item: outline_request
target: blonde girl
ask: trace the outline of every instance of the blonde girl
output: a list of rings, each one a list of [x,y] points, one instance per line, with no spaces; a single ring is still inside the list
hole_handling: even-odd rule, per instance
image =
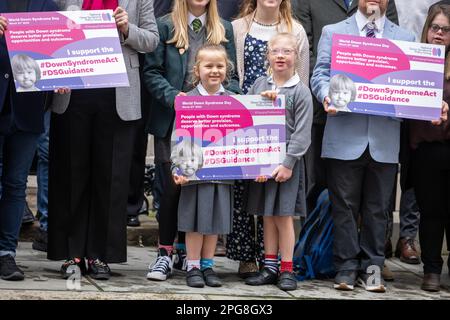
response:
[[[173,244],[177,233],[177,216],[180,187],[173,182],[171,169],[170,154],[170,141],[175,113],[173,108],[175,97],[179,95],[184,95],[193,89],[192,74],[198,49],[205,44],[220,45],[224,47],[230,60],[235,62],[235,50],[232,24],[219,18],[216,0],[174,0],[172,13],[158,19],[158,28],[160,36],[160,42],[156,51],[146,56],[144,68],[144,83],[152,98],[149,120],[147,127],[149,132],[155,136],[155,161],[157,169],[162,177],[161,183],[164,187],[159,210],[159,241],[158,258],[150,267],[147,278],[153,280],[166,280],[170,274],[173,267],[185,270],[185,250],[183,233],[178,235],[177,254],[174,258],[177,263],[172,265]],[[233,75],[228,84],[227,88],[234,92],[239,92],[237,76]]]
[[[251,285],[277,284],[281,290],[296,290],[297,282],[293,272],[293,255],[295,238],[293,217],[305,214],[306,209],[305,192],[305,179],[303,157],[311,142],[311,131],[313,111],[312,99],[309,89],[301,81],[295,67],[298,53],[297,38],[289,33],[282,33],[275,36],[269,41],[267,56],[273,75],[259,78],[249,91],[249,94],[259,94],[274,99],[279,94],[286,95],[286,156],[282,163],[273,172],[269,180],[265,177],[260,177],[250,184],[247,210],[249,214],[255,214],[263,217],[264,225],[264,244],[265,254],[264,267],[260,273],[246,279],[246,284]],[[281,258],[281,268],[279,269],[279,254]]]

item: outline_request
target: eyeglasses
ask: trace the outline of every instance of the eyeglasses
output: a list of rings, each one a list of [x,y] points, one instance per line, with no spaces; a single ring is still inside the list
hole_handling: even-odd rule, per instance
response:
[[[445,34],[446,34],[450,33],[450,26],[442,26],[442,27],[436,24],[432,24],[431,26],[430,24],[430,30],[435,33],[436,33],[440,30],[442,30],[442,33]]]
[[[269,52],[272,55],[280,55],[278,54],[286,55],[290,55],[296,52],[295,49],[292,49],[284,48],[282,49],[270,49]]]

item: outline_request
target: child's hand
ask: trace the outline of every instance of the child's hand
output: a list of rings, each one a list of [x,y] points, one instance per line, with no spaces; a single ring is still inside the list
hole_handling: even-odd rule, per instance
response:
[[[260,183],[264,183],[269,179],[265,176],[258,176],[255,180],[255,182]]]
[[[335,115],[337,112],[336,108],[332,106],[330,106],[331,102],[330,98],[328,96],[324,98],[323,104],[324,108],[325,112],[326,112],[331,115]]]
[[[448,104],[444,101],[442,103],[441,115],[439,120],[433,120],[431,123],[434,125],[438,126],[442,124],[444,122],[448,120],[448,115],[449,108]]]
[[[125,39],[128,38],[129,32],[129,19],[128,14],[121,6],[117,7],[113,14],[113,16],[115,19],[117,27],[122,34],[124,35]]]
[[[189,182],[189,181],[186,177],[173,174],[175,175],[173,175],[173,179],[175,183],[175,184],[179,185],[183,185]]]
[[[263,91],[262,93],[261,91],[261,96],[265,97],[271,100],[275,100],[277,96],[277,92],[275,91]]]
[[[54,92],[55,93],[62,94],[60,95],[64,94],[67,94],[71,92],[71,89],[69,88],[57,88],[59,89],[55,89]]]
[[[287,168],[282,165],[280,165],[273,171],[272,176],[276,182],[285,182],[291,178],[292,176],[292,170]]]
[[[6,18],[2,16],[0,16],[0,37],[2,37],[3,36],[5,31],[7,30],[7,26],[8,24]]]

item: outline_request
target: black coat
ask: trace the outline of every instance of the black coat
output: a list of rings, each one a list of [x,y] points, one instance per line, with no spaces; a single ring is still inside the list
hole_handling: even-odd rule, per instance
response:
[[[41,133],[44,131],[43,122],[43,118],[46,94],[42,92],[22,93],[17,94],[14,88],[14,84],[11,67],[6,44],[5,38],[1,36],[0,41],[0,134],[8,131],[13,122],[19,130],[28,132]],[[51,0],[30,0],[27,12],[54,11],[58,10],[56,4]],[[13,0],[0,1],[0,13],[9,13],[8,2]],[[5,102],[9,94],[10,107],[7,111]]]

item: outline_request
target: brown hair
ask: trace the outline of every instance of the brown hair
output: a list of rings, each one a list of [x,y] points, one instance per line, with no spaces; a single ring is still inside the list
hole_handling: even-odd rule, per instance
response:
[[[217,52],[222,55],[226,62],[226,77],[224,81],[224,84],[228,83],[231,76],[234,71],[233,63],[229,59],[227,53],[225,49],[222,45],[209,44],[205,44],[199,48],[196,54],[194,68],[198,69],[201,61],[201,54],[205,52]],[[200,77],[196,75],[195,70],[192,74],[192,80],[193,86],[197,86],[201,81]]]
[[[450,22],[450,5],[434,5],[430,7],[427,18],[422,31],[421,42],[424,43],[428,43],[428,32],[433,21],[437,15],[442,14],[447,17],[449,24]],[[450,45],[445,48],[446,52],[445,65],[444,75],[446,80],[450,80]]]
[[[289,0],[282,0],[280,4],[279,12],[280,10],[279,21],[283,21],[286,23],[288,32],[292,32],[293,28],[293,22],[291,1]],[[257,6],[257,0],[243,0],[240,10],[239,17],[240,18],[247,16],[256,12]]]
[[[173,6],[171,17],[174,27],[174,37],[166,42],[170,44],[174,43],[177,48],[187,50],[189,46],[188,25],[188,6],[186,0],[175,0]],[[228,42],[225,36],[225,29],[221,22],[218,12],[217,0],[210,0],[206,8],[207,15],[206,26],[206,40],[208,43],[217,44]]]

